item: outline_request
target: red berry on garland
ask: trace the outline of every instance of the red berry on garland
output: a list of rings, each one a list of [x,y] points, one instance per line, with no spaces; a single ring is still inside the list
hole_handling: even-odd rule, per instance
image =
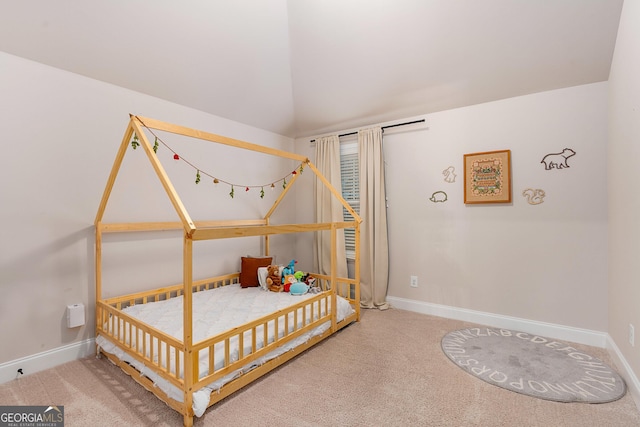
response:
[[[246,187],[245,190],[247,193],[249,191],[249,187]]]
[[[298,172],[294,170],[292,173],[292,175],[296,175],[297,173]]]
[[[180,159],[178,154],[174,154],[173,158],[176,160],[179,160]]]

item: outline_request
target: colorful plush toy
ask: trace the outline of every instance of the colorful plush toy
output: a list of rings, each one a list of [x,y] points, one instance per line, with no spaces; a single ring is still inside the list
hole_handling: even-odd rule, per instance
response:
[[[298,282],[293,274],[284,275],[283,273],[284,278],[284,282],[283,289],[284,292],[289,292],[290,290],[291,285],[292,285]]]
[[[285,277],[288,275],[294,275],[295,271],[295,264],[298,262],[295,260],[291,260],[288,265],[283,268],[282,275],[282,283],[285,284]]]
[[[283,290],[283,286],[281,282],[281,277],[279,273],[280,268],[276,265],[269,265],[267,268],[267,279],[266,277],[267,288],[271,291],[276,292],[280,292]]]
[[[322,291],[316,278],[310,275],[307,275],[305,282],[308,286],[309,287],[308,292],[314,294],[322,292]]]
[[[290,290],[289,291],[291,295],[303,295],[308,292],[309,288],[309,286],[303,282],[297,281],[290,286]]]

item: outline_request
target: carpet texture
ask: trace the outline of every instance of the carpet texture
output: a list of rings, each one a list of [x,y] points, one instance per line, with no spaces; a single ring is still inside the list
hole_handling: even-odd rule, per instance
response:
[[[384,310],[363,310],[362,321],[346,328],[262,378],[210,408],[195,423],[194,427],[260,427],[264,426],[287,427],[345,426],[364,427],[600,427],[640,427],[640,412],[629,392],[619,400],[603,405],[588,405],[576,403],[561,403],[534,398],[496,387],[472,377],[453,364],[441,351],[441,338],[450,331],[478,326],[470,323],[394,309]],[[149,426],[154,427],[181,426],[183,418],[107,360],[88,357],[44,371],[25,375],[0,386],[0,405],[64,405],[65,427]],[[605,349],[572,344],[571,345],[610,363],[611,359]]]
[[[547,400],[562,402],[605,403],[620,399],[626,393],[626,385],[621,377],[601,360],[573,347],[567,343],[523,332],[483,327],[457,330],[446,334],[441,341],[442,349],[449,359],[468,373],[491,384],[519,393]]]

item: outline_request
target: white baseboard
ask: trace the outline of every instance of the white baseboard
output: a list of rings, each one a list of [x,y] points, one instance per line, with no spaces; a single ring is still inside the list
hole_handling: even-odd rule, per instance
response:
[[[615,343],[607,333],[555,324],[518,318],[430,303],[396,297],[388,296],[387,301],[396,308],[446,318],[464,321],[494,327],[520,331],[535,334],[546,337],[588,345],[596,347],[605,348],[614,361],[620,375],[624,379],[637,407],[640,409],[640,382]]]
[[[6,383],[23,375],[27,375],[41,371],[72,361],[95,354],[95,339],[91,338],[86,340],[29,356],[0,364],[0,384]],[[19,368],[23,374],[18,373]]]
[[[387,300],[393,306],[400,309],[452,319],[464,321],[494,327],[508,329],[537,334],[543,336],[602,348],[606,347],[607,334],[602,332],[519,318],[472,310],[389,296]]]
[[[608,335],[607,340],[607,349],[613,360],[619,373],[625,381],[628,387],[628,391],[632,396],[639,410],[640,410],[640,382],[639,380],[613,340]]]

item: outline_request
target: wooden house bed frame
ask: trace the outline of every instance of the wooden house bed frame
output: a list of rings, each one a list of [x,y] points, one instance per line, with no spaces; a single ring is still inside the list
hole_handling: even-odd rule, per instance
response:
[[[299,346],[252,369],[222,386],[218,392],[211,392],[209,407],[299,354],[351,323],[360,320],[359,257],[360,217],[309,160],[304,156],[159,121],[132,115],[115,160],[95,219],[96,317],[96,337],[103,336],[128,355],[183,392],[183,402],[173,399],[130,364],[98,348],[98,356],[102,353],[139,383],[182,415],[185,426],[193,426],[193,393],[209,384],[250,363],[326,322],[330,322],[330,328]],[[263,219],[253,220],[205,221],[192,221],[147,138],[143,128],[158,130],[220,144],[300,161],[311,170],[353,216],[355,220],[347,222],[271,225],[271,217],[300,174],[294,175]],[[330,231],[332,252],[330,275],[311,273],[320,281],[323,291],[301,302],[225,332],[198,342],[193,342],[192,301],[193,293],[228,285],[239,282],[239,272],[193,281],[193,242],[198,241],[239,237],[260,236],[264,239],[265,255],[269,256],[269,236],[279,234]],[[103,233],[154,232],[183,229],[183,283],[175,285],[106,299],[102,297],[102,267]],[[179,221],[169,222],[103,223],[104,212],[125,154],[135,133],[179,217]],[[165,300],[183,295],[183,339],[179,340],[126,314],[122,309],[134,305]],[[345,228],[355,228],[356,243],[354,279],[337,277],[336,231]],[[348,300],[354,309],[353,313],[338,323],[336,299],[338,295]],[[285,322],[284,335],[267,344],[266,332],[269,321],[277,326],[279,322]],[[214,348],[216,344],[225,346],[224,367],[214,368]],[[201,377],[199,365],[200,352],[208,350],[209,365],[208,374]],[[238,360],[231,363],[229,346],[232,339],[240,341]],[[258,327],[265,332],[264,347],[256,346],[256,331]],[[170,352],[175,359],[175,370],[161,360],[168,360]],[[308,320],[306,315],[298,316],[299,312],[316,314]],[[321,305],[330,308],[323,315],[319,309]],[[252,336],[251,343],[243,342],[244,336]],[[290,317],[297,319],[292,325],[287,324]],[[243,351],[249,344],[251,351]]]

